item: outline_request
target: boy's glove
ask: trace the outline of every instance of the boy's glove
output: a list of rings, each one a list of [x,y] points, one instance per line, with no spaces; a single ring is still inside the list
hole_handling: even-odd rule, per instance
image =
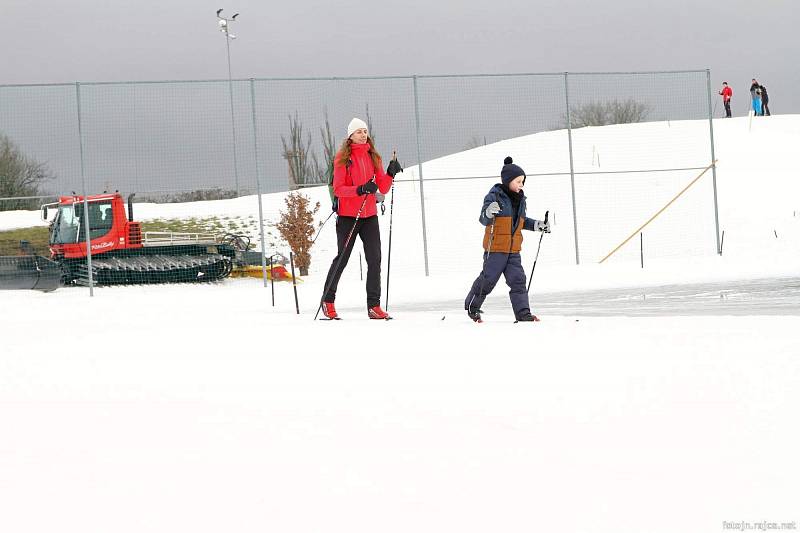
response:
[[[535,221],[534,226],[535,231],[538,231],[546,233],[550,233],[550,231],[551,231],[549,222],[547,220],[543,221],[537,221],[539,220]]]
[[[373,194],[378,191],[378,186],[374,181],[370,181],[357,187],[357,191],[356,191],[359,196],[369,194]]]
[[[486,218],[494,218],[496,214],[501,211],[500,205],[495,201],[488,205],[485,211]]]
[[[396,159],[392,159],[387,168],[386,173],[393,178],[395,177],[398,172],[403,172],[403,169],[399,163]]]

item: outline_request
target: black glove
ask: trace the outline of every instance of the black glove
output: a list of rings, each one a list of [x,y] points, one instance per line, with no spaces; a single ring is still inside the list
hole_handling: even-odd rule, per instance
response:
[[[370,181],[357,187],[357,191],[356,191],[359,196],[369,194],[373,194],[377,192],[378,188],[377,184],[373,181]]]
[[[397,160],[393,158],[390,162],[385,173],[394,178],[398,172],[403,172],[403,169]]]

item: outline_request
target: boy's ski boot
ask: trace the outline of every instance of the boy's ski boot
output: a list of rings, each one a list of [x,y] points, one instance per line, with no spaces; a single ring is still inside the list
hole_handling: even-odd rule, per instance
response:
[[[482,317],[481,319],[482,310],[478,309],[471,308],[467,308],[467,313],[470,319],[477,323],[482,323]]]
[[[530,310],[519,315],[515,321],[515,323],[522,322],[537,322],[541,320],[537,317],[537,316],[530,313]]]

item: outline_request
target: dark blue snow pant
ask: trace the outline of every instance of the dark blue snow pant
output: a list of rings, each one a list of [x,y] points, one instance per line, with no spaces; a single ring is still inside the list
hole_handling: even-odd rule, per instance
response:
[[[465,300],[465,309],[479,310],[486,297],[494,288],[500,278],[501,274],[505,274],[505,280],[510,289],[509,294],[515,316],[518,319],[530,312],[530,307],[528,293],[526,289],[526,276],[521,263],[521,257],[519,253],[506,253],[498,252],[488,253],[484,252],[485,261],[483,270],[473,283],[470,291]]]

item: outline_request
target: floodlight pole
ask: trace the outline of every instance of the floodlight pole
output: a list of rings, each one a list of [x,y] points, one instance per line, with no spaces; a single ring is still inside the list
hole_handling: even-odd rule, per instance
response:
[[[232,77],[230,50],[230,40],[237,38],[229,30],[231,22],[234,22],[239,13],[234,14],[230,19],[221,16],[222,8],[216,11],[216,15],[219,20],[218,24],[222,33],[224,33],[226,40],[227,63],[228,69],[228,82],[230,111],[232,132],[233,148],[233,162],[236,192],[237,197],[240,196],[240,189],[238,171],[236,131],[234,113]]]

